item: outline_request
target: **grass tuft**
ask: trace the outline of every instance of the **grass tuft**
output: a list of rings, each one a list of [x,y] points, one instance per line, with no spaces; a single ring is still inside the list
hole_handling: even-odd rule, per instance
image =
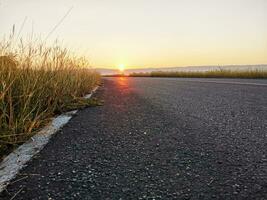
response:
[[[94,87],[100,82],[100,75],[88,67],[88,62],[85,58],[76,56],[71,53],[65,48],[61,48],[56,41],[52,46],[48,46],[41,42],[23,42],[25,41],[15,42],[11,36],[8,40],[4,39],[0,42],[0,157],[18,144],[22,143],[30,137],[43,126],[48,123],[50,118],[55,115],[69,110],[102,104],[94,99],[85,100],[81,97],[91,92]]]
[[[128,76],[133,77],[163,77],[192,78],[267,78],[267,70],[231,70],[219,69],[221,70],[203,71],[192,71],[194,72],[178,71],[179,72],[158,71],[147,73],[133,73]]]

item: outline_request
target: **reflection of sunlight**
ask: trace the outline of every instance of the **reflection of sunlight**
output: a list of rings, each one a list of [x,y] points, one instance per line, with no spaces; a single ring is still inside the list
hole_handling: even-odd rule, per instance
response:
[[[118,77],[117,80],[118,85],[121,87],[128,87],[128,78],[126,77]]]
[[[128,112],[129,108],[128,104],[127,103],[131,93],[130,82],[129,78],[127,77],[116,77],[114,83],[115,83],[116,91],[118,91],[119,98],[119,102],[113,106],[119,112],[124,113],[126,114],[122,119],[127,119],[127,115],[126,113]]]

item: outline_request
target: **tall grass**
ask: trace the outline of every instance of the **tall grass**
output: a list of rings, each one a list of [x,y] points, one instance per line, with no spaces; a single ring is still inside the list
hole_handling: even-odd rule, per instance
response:
[[[175,72],[169,71],[158,71],[147,73],[133,73],[128,76],[135,77],[178,77],[183,78],[181,77],[188,78],[267,78],[267,70],[233,70],[219,69],[221,70],[203,71],[179,71]]]
[[[41,42],[35,41],[24,42],[21,40],[18,42],[14,42],[14,36],[7,39],[3,39],[0,43],[0,156],[15,145],[23,142],[31,136],[37,130],[48,122],[51,117],[67,110],[81,106],[86,106],[89,102],[85,101],[82,96],[88,93],[99,83],[100,75],[88,67],[88,61],[84,58],[78,57],[69,52],[66,48],[61,48],[56,41],[52,46],[48,46]]]

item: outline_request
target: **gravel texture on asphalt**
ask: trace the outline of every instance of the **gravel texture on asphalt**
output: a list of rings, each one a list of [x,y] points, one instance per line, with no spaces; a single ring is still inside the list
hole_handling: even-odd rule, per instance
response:
[[[20,173],[0,196],[0,199],[9,199],[16,194],[15,199],[118,199],[249,199],[267,199],[267,86],[196,82],[188,79],[149,78],[106,78],[102,87],[97,91],[96,96],[105,101],[104,106],[89,108],[82,110],[60,131],[54,136],[48,144]],[[267,81],[259,81],[266,84]],[[247,80],[237,80],[243,82]]]

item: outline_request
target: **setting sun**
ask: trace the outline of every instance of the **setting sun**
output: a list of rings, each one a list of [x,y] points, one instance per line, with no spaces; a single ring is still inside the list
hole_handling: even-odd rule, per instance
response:
[[[125,65],[124,64],[120,64],[118,67],[119,71],[122,72],[124,71],[125,67]]]

